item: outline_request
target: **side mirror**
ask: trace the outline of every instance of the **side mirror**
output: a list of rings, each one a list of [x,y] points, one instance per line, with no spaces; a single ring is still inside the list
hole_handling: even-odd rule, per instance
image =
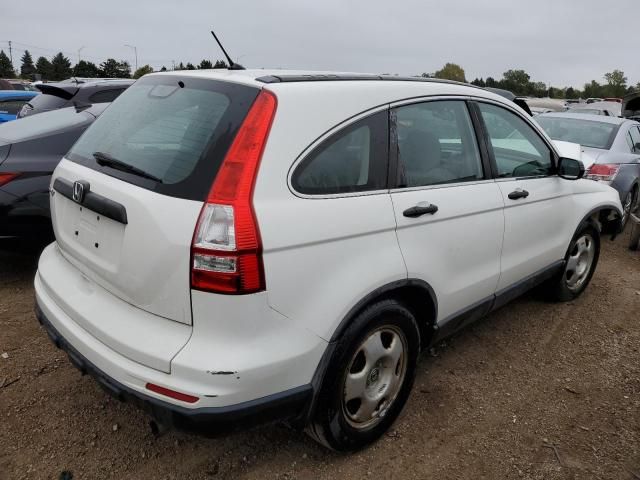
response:
[[[560,158],[558,165],[558,175],[562,178],[569,180],[577,180],[583,177],[585,173],[585,168],[582,162],[578,160],[567,158]]]

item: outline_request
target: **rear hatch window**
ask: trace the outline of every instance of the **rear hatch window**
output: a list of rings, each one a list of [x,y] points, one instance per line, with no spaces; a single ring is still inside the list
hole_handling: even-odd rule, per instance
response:
[[[133,184],[162,194],[186,199],[203,201],[208,192],[233,138],[259,91],[257,88],[213,80],[169,75],[156,75],[142,78],[116,99],[76,143],[67,156],[72,161]]]

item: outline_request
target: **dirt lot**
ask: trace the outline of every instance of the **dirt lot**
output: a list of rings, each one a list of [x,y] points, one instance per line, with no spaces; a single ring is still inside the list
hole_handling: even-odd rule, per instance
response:
[[[640,254],[628,251],[626,235],[613,243],[605,240],[598,270],[585,295],[571,304],[547,304],[533,292],[467,330],[421,360],[414,392],[404,413],[391,432],[370,449],[350,456],[331,453],[316,445],[304,435],[277,424],[217,439],[205,439],[174,432],[154,440],[143,413],[109,398],[89,377],[82,377],[52,345],[34,318],[32,279],[36,268],[37,254],[0,250],[0,351],[9,354],[0,358],[0,479],[45,478],[120,478],[212,479],[219,478],[324,478],[555,479],[640,479]]]

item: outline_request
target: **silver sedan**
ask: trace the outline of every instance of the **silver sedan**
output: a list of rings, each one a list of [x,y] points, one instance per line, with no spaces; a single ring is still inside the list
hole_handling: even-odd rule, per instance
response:
[[[640,186],[640,122],[616,117],[566,112],[542,114],[534,117],[552,139],[576,143],[582,146],[582,159],[587,169],[586,178],[607,183],[619,192],[624,211],[623,226],[628,222],[630,214],[638,205]]]

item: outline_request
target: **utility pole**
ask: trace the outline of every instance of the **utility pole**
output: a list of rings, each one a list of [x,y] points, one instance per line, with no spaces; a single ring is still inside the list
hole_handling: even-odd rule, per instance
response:
[[[175,71],[175,60],[172,60],[172,66],[173,64],[172,70]]]
[[[78,63],[80,63],[81,59],[81,51],[85,48],[87,47],[83,46],[78,49]]]
[[[10,56],[11,66],[12,64],[12,69],[14,69],[12,53],[12,41],[9,40],[8,43]]]
[[[131,48],[134,50],[135,58],[135,70],[134,72],[138,70],[138,63],[137,50],[136,46],[126,44],[123,46]]]

